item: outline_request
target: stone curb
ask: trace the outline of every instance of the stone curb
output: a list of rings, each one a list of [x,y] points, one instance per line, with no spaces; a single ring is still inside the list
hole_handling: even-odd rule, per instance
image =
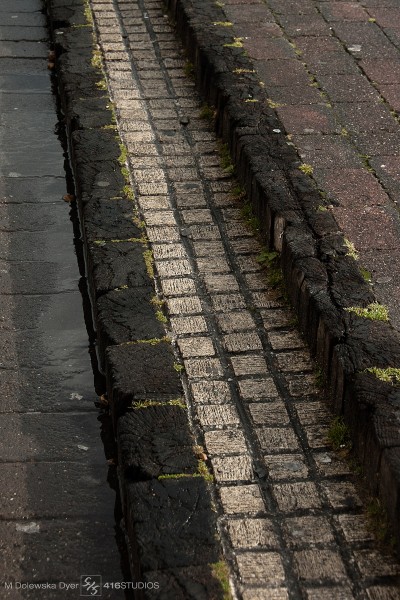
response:
[[[107,393],[112,413],[119,455],[118,471],[133,579],[144,583],[136,598],[153,598],[168,599],[176,598],[194,588],[203,597],[219,599],[225,597],[221,582],[221,552],[207,466],[195,456],[195,440],[190,428],[180,377],[174,367],[175,357],[162,325],[151,302],[155,295],[155,288],[144,253],[148,247],[144,233],[133,217],[133,204],[123,191],[126,184],[119,160],[121,152],[107,99],[97,84],[103,75],[92,63],[93,42],[92,27],[87,25],[85,0],[47,0],[47,8],[56,56],[56,70],[74,178],[94,320],[98,336],[99,359],[106,373]]]
[[[298,170],[301,162],[294,148],[288,144],[283,133],[284,129],[273,109],[268,106],[267,97],[256,76],[252,62],[241,51],[239,38],[234,38],[234,27],[222,27],[227,20],[222,8],[203,0],[163,0],[174,22],[196,74],[196,82],[201,95],[216,111],[216,130],[230,149],[239,179],[244,187],[261,224],[263,236],[269,249],[280,253],[281,265],[288,295],[297,313],[301,330],[324,373],[326,395],[335,412],[343,417],[351,430],[354,447],[372,493],[379,495],[386,509],[398,542],[400,538],[400,438],[398,424],[399,389],[378,379],[366,370],[375,367],[383,369],[400,367],[400,335],[389,323],[368,320],[346,310],[352,307],[365,307],[375,301],[371,288],[364,280],[332,215],[320,209],[321,197],[311,178]]]

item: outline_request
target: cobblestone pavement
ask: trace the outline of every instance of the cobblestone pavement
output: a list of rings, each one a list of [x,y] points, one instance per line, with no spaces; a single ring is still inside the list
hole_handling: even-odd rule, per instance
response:
[[[327,443],[327,432],[333,418],[320,398],[313,362],[296,330],[293,317],[278,288],[271,284],[271,270],[262,269],[263,248],[251,228],[251,217],[227,165],[221,168],[221,153],[206,111],[197,95],[183,54],[160,0],[128,1],[91,0],[111,98],[115,106],[120,134],[127,149],[129,166],[140,217],[145,221],[148,238],[152,244],[159,295],[166,303],[170,317],[169,327],[184,368],[183,375],[192,421],[209,457],[215,478],[220,530],[231,569],[235,594],[243,600],[301,598],[315,599],[400,599],[398,562],[378,550],[366,523],[365,508],[349,464],[340,460]]]

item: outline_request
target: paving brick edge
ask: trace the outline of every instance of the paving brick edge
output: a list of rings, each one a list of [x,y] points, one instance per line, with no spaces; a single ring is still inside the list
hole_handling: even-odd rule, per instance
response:
[[[158,584],[157,598],[186,600],[194,584],[207,597],[219,600],[227,597],[224,588],[228,574],[219,540],[210,479],[206,466],[195,454],[195,441],[185,406],[181,381],[174,367],[175,358],[170,341],[161,335],[162,329],[151,300],[155,287],[142,252],[135,251],[133,272],[128,269],[128,259],[123,262],[118,282],[108,275],[118,251],[111,241],[118,239],[121,229],[125,232],[125,248],[146,248],[146,238],[135,223],[126,221],[126,198],[120,196],[125,182],[119,161],[120,148],[116,139],[117,131],[111,131],[112,116],[105,92],[95,85],[103,75],[93,63],[93,29],[87,22],[88,3],[83,0],[45,0],[55,56],[50,54],[49,65],[56,75],[75,186],[94,321],[98,336],[99,359],[106,372],[107,394],[111,409],[118,449],[118,473],[133,581],[142,582],[142,589],[134,593],[137,598],[154,598],[154,582]],[[147,332],[143,332],[135,314],[138,305],[146,305]],[[116,328],[115,311],[123,311],[131,328]],[[101,218],[103,209],[111,211],[111,226],[107,229]],[[141,442],[137,442],[137,431],[141,431]],[[159,449],[161,438],[166,446]]]
[[[351,430],[353,446],[372,494],[379,496],[386,510],[395,536],[400,544],[400,439],[399,424],[400,389],[382,381],[366,370],[370,368],[400,368],[400,335],[389,323],[368,320],[346,310],[351,307],[365,307],[376,300],[370,286],[364,280],[332,215],[327,211],[320,211],[321,197],[312,179],[299,170],[301,161],[294,148],[286,143],[283,126],[274,110],[269,107],[265,91],[258,81],[252,61],[243,54],[232,27],[222,26],[228,21],[222,8],[213,3],[200,0],[163,0],[186,50],[188,60],[193,64],[198,89],[207,104],[215,108],[216,132],[228,146],[240,181],[261,224],[263,237],[270,250],[278,251],[287,292],[298,317],[300,328],[324,375],[326,396],[335,413],[342,416]]]

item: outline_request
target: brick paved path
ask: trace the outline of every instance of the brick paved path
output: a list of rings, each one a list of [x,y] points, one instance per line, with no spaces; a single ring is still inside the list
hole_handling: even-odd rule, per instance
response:
[[[241,37],[244,48],[252,59],[271,101],[284,125],[288,140],[296,146],[304,163],[312,167],[314,179],[326,198],[325,206],[332,211],[345,236],[353,243],[359,256],[359,263],[367,278],[371,279],[378,300],[389,307],[392,324],[400,329],[400,217],[399,213],[400,191],[400,127],[398,117],[400,106],[400,4],[397,0],[363,0],[354,2],[299,0],[227,0],[223,6],[228,20],[234,24],[234,35]]]
[[[367,528],[364,507],[348,464],[339,460],[327,444],[326,437],[332,418],[319,395],[313,363],[293,323],[293,318],[280,293],[270,283],[258,260],[263,249],[243,215],[243,199],[238,198],[229,169],[222,169],[217,143],[188,73],[183,54],[159,0],[130,1],[91,0],[110,91],[116,110],[119,130],[126,146],[139,217],[144,219],[153,250],[159,295],[166,303],[170,317],[169,328],[184,365],[183,375],[192,421],[210,459],[215,478],[220,528],[236,594],[245,600],[300,598],[317,599],[400,599],[398,587],[400,571],[396,561],[380,553]],[[284,73],[288,85],[276,80],[272,101],[286,103],[298,86],[319,101],[302,109],[282,106],[278,108],[296,143],[305,138],[304,159],[326,178],[347,166],[346,179],[353,178],[356,191],[367,178],[372,191],[380,185],[359,161],[352,162],[347,137],[339,134],[315,87],[301,75],[302,65],[292,70],[292,62],[277,70],[283,60],[300,60],[264,5],[256,5],[271,20],[259,27],[264,36],[247,42],[253,53],[262,41],[274,54],[274,65],[261,62],[270,81]],[[310,1],[304,19],[291,17],[290,8],[296,3],[271,1],[272,8],[287,6],[289,13],[280,17],[295,36],[297,27],[329,32],[329,26],[319,12],[317,24],[309,17]],[[357,4],[323,3],[327,19],[336,6],[357,16]],[[392,225],[396,215],[376,206],[374,194],[370,214],[385,215],[385,228]],[[225,9],[232,20],[243,16],[243,9],[233,5]],[[310,130],[326,131],[323,148],[317,144],[323,139],[303,129],[305,122]],[[322,61],[319,45],[308,44],[317,64]],[[328,172],[322,161],[330,158],[335,166]],[[326,80],[332,79],[336,62],[332,60]],[[383,189],[379,188],[383,202],[391,202]],[[240,23],[245,36],[247,22]],[[386,116],[394,128],[393,116]]]

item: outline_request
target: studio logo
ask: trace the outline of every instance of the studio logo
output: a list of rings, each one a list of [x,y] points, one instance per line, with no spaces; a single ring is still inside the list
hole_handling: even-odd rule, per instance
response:
[[[80,596],[98,597],[102,597],[102,577],[99,575],[82,575],[80,578]]]

